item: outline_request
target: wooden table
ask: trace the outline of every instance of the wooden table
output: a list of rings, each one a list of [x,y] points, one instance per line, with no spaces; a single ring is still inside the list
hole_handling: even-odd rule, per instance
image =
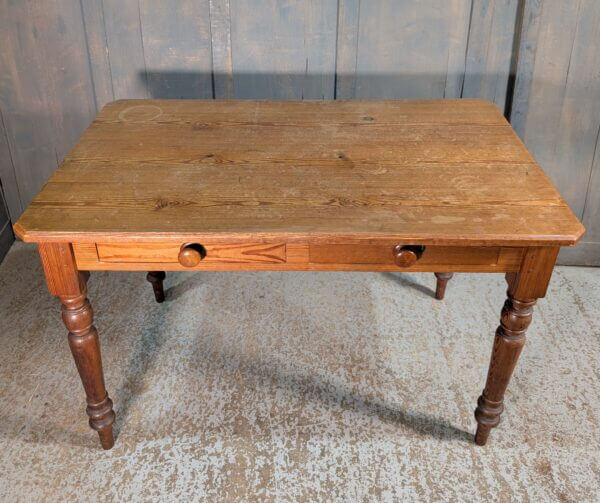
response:
[[[503,396],[521,350],[536,299],[544,297],[560,246],[574,245],[585,231],[496,107],[481,100],[286,102],[248,101],[154,101],[122,100],[106,106],[13,228],[22,241],[37,242],[50,292],[60,299],[69,342],[87,397],[87,412],[105,450],[113,446],[112,425],[116,416],[105,388],[98,338],[85,286],[91,270],[147,270],[158,301],[163,300],[164,271],[192,270],[428,271],[437,273],[439,299],[452,272],[506,272],[508,292],[494,340],[487,381],[474,413],[478,424],[475,443],[485,444],[491,428],[497,426],[503,409]]]

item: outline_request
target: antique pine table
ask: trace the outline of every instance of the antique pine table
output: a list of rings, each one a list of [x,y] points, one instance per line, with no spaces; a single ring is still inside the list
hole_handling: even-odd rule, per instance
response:
[[[105,449],[113,446],[112,426],[115,416],[104,382],[98,338],[85,285],[91,270],[145,270],[159,302],[163,300],[164,271],[253,270],[374,271],[431,271],[438,275],[437,298],[443,297],[445,286],[453,272],[506,273],[508,292],[494,340],[486,384],[474,414],[478,423],[475,442],[483,446],[503,410],[503,396],[521,350],[536,299],[544,297],[560,246],[574,245],[585,231],[494,104],[478,100],[287,102],[249,101],[152,101],[126,100],[110,103],[104,108],[13,228],[22,241],[37,243],[50,292],[60,299],[69,344],[87,396],[87,414]]]

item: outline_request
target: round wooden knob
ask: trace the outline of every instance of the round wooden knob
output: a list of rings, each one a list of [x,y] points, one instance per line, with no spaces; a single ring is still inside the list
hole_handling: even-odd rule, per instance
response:
[[[206,256],[206,252],[202,246],[198,244],[184,244],[181,248],[178,256],[178,260],[181,265],[185,267],[194,267],[198,265],[202,259]]]
[[[397,266],[402,267],[408,267],[413,265],[421,256],[425,247],[419,246],[410,246],[396,245],[394,248],[394,260]]]

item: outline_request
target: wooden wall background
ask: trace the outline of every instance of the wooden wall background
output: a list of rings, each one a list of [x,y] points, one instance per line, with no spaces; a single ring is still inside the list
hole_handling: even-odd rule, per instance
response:
[[[11,245],[14,239],[11,228],[11,223],[8,215],[8,211],[4,200],[2,190],[0,190],[0,263]]]
[[[252,98],[309,99],[481,97],[497,102],[589,231],[583,244],[561,255],[561,262],[600,265],[600,79],[600,2],[594,0],[284,0],[0,0],[0,177],[11,218],[18,217],[104,103],[121,98]]]

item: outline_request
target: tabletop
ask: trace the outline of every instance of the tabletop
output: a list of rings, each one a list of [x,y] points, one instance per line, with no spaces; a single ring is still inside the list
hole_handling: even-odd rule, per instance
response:
[[[158,302],[165,301],[165,271],[275,270],[436,272],[436,298],[443,299],[446,284],[454,272],[506,273],[508,289],[494,341],[486,385],[477,402],[475,443],[485,445],[491,429],[499,424],[505,390],[524,343],[535,300],[545,296],[560,245],[573,245],[585,231],[494,104],[479,100],[286,102],[268,101],[181,101],[123,100],[106,105],[13,228],[24,241],[37,242],[48,290],[60,299],[69,344],[86,393],[89,425],[98,432],[103,449],[114,445],[112,426],[116,416],[104,383],[99,342],[86,285],[91,270],[145,270]]]
[[[582,236],[584,229],[495,105],[483,100],[414,101],[240,101],[160,100],[120,100],[106,105],[13,228],[24,242],[76,241],[85,242],[185,240],[199,237],[227,239],[272,238],[290,241],[322,240],[326,241],[390,239],[408,243],[479,245],[573,245]]]

